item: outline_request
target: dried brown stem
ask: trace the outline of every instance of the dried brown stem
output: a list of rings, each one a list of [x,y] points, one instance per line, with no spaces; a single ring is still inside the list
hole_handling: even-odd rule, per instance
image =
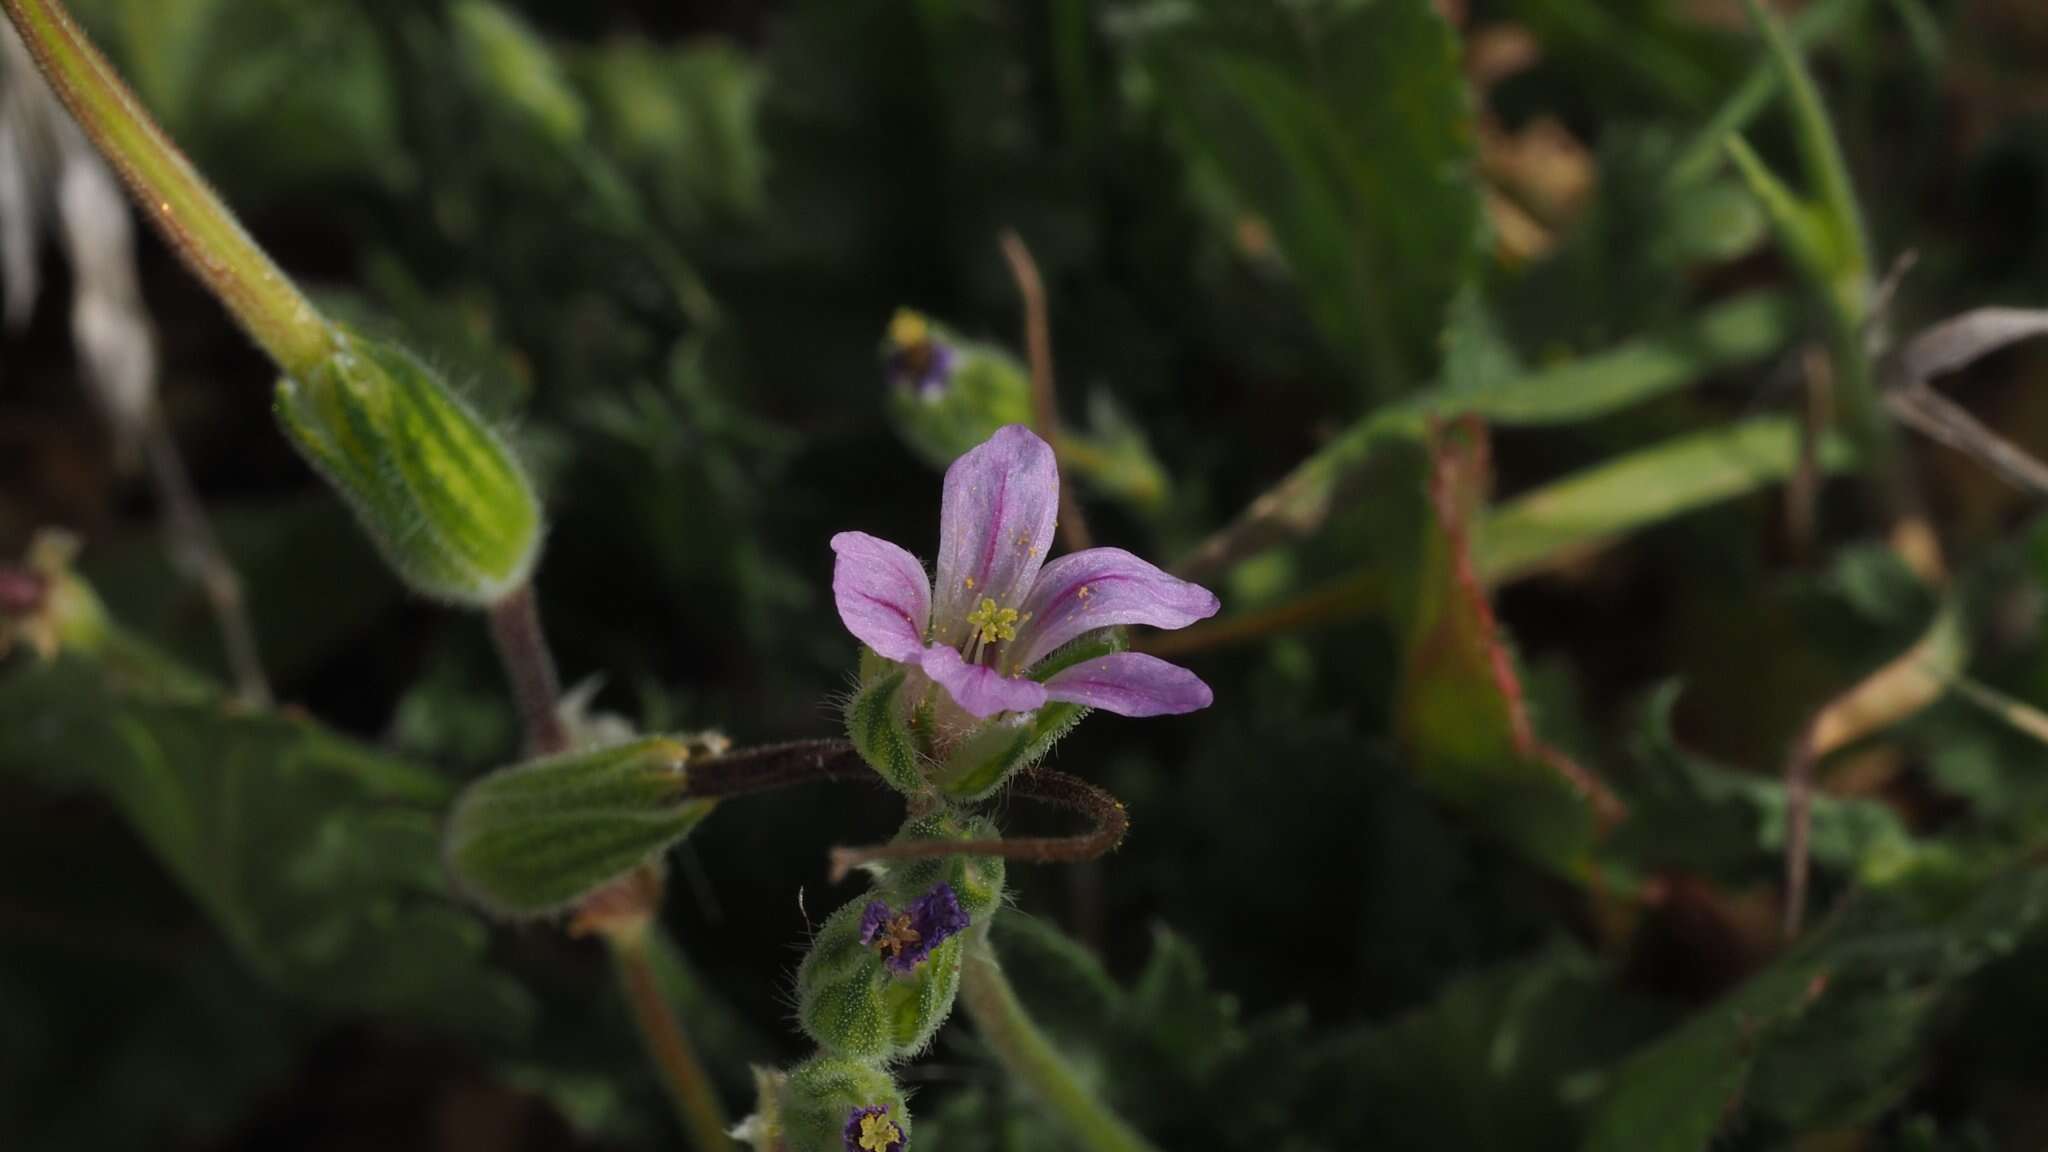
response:
[[[989,856],[1032,863],[1070,863],[1097,859],[1116,849],[1128,831],[1128,815],[1122,803],[1105,790],[1073,776],[1042,768],[1021,774],[1011,786],[1011,795],[1088,815],[1094,826],[1087,832],[1069,837],[1031,837],[976,840],[941,840],[903,841],[855,847],[836,847],[830,853],[832,881],[842,880],[852,869],[873,861],[941,858],[964,855]]]
[[[1030,371],[1034,428],[1059,459],[1059,420],[1047,299],[1041,275],[1029,250],[1015,230],[1004,230],[999,241],[1023,304],[1025,340]],[[1091,547],[1092,536],[1062,463],[1059,524],[1062,541],[1069,550],[1076,551]]]
[[[1813,773],[1817,759],[1815,736],[1819,725],[1818,719],[1801,729],[1786,765],[1784,780],[1787,822],[1785,854],[1785,890],[1782,928],[1785,941],[1795,940],[1802,928],[1811,868],[1809,845],[1811,826]]]
[[[1887,394],[1886,403],[1893,415],[1902,423],[1943,444],[1973,458],[2013,486],[2038,496],[2048,496],[2048,466],[1984,425],[1961,406],[1929,387],[1911,387]]]
[[[159,411],[148,421],[141,438],[152,484],[160,503],[174,566],[200,589],[212,610],[238,696],[250,707],[267,709],[273,699],[260,657],[252,624],[246,611],[240,578],[227,557],[200,502],[163,414]]]

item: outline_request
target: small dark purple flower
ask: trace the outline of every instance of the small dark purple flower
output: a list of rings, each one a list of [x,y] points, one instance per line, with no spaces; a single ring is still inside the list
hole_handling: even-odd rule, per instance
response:
[[[960,708],[975,717],[1032,712],[1051,700],[1072,702],[1129,716],[1177,715],[1209,706],[1213,694],[1195,674],[1155,657],[1135,652],[1114,652],[1064,668],[1041,682],[1031,678],[1031,669],[1067,642],[1106,627],[1137,624],[1175,630],[1216,613],[1219,603],[1212,593],[1117,548],[1089,548],[1046,563],[1059,502],[1059,473],[1051,446],[1022,425],[1009,425],[955,461],[945,476],[936,580],[928,581],[920,561],[897,545],[857,531],[835,535],[834,597],[842,622],[876,654],[911,668],[940,685]]]
[[[914,389],[921,399],[933,400],[944,394],[958,365],[959,353],[955,347],[932,331],[930,324],[920,313],[900,309],[890,323],[886,345],[885,366],[890,379],[896,386]]]
[[[887,1106],[872,1105],[853,1109],[843,1131],[846,1152],[901,1152],[907,1145],[902,1128],[889,1118]]]
[[[942,943],[968,928],[971,920],[959,903],[956,894],[949,884],[941,882],[913,902],[905,912],[898,913],[881,900],[871,901],[862,914],[860,941],[885,953],[884,965],[900,975],[912,972]]]

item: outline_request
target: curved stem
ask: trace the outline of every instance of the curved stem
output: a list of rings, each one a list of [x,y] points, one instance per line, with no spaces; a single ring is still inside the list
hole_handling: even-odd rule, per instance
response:
[[[1079,863],[1098,859],[1118,847],[1129,830],[1129,817],[1122,803],[1105,790],[1068,774],[1040,767],[1020,774],[1010,786],[1010,796],[1034,800],[1089,816],[1092,826],[1088,832],[1072,836],[953,840],[909,840],[855,847],[838,846],[831,850],[830,880],[839,883],[855,868],[875,861],[933,859],[972,855],[1036,863]]]
[[[959,1000],[982,1038],[1011,1075],[1027,1087],[1056,1116],[1080,1147],[1092,1152],[1152,1152],[1152,1146],[1081,1083],[1021,1004],[985,938],[973,942],[965,954],[959,988]]]
[[[618,932],[605,935],[622,988],[649,1054],[659,1068],[684,1129],[699,1152],[732,1152],[728,1120],[698,1054],[660,990],[646,932]]]
[[[169,140],[58,0],[0,0],[49,82],[85,133],[112,164],[147,217],[200,279],[225,304],[250,335],[287,374],[299,375],[334,353],[333,334],[326,321],[245,232],[214,191]]]

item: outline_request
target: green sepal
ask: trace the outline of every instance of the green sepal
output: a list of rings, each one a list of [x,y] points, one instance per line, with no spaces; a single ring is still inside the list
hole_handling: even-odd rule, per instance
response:
[[[944,797],[959,802],[973,802],[991,796],[1019,772],[1036,763],[1091,710],[1081,705],[1053,700],[1022,720],[1015,717],[993,720],[955,744],[933,775],[933,782]],[[1108,629],[1082,637],[1058,649],[1031,669],[1032,678],[1041,682],[1067,668],[1128,647],[1120,629]]]
[[[901,1090],[885,1070],[850,1059],[827,1055],[817,1057],[790,1071],[782,1082],[775,1111],[779,1126],[782,1152],[845,1152],[845,1129],[850,1117],[859,1110],[872,1107],[885,1108],[886,1119],[900,1128],[905,1149],[911,1147],[911,1119]]]
[[[904,908],[942,882],[951,886],[960,905],[976,925],[983,923],[1002,903],[1006,873],[1004,859],[991,856],[955,856],[942,858],[911,860],[891,864],[878,884],[886,900],[893,906]],[[894,842],[941,840],[999,840],[1002,831],[988,818],[942,809],[909,819],[893,838]]]
[[[489,607],[526,581],[537,558],[543,532],[541,507],[526,473],[505,441],[429,367],[402,348],[337,330],[337,352],[309,372],[279,380],[273,404],[283,430],[305,458],[344,497],[390,567],[412,591],[432,599],[470,607]]]
[[[920,768],[921,754],[906,721],[905,709],[899,698],[906,676],[901,666],[869,675],[868,663],[871,653],[863,649],[863,685],[849,701],[844,712],[848,735],[860,755],[893,789],[910,796],[928,795],[930,787]]]
[[[911,1056],[926,1047],[952,1010],[962,961],[959,936],[944,942],[909,974],[897,974],[886,967],[880,949],[860,941],[860,924],[869,901],[886,897],[877,891],[840,907],[820,929],[798,972],[798,1018],[803,1029],[823,1049],[839,1055],[873,1062]]]
[[[537,917],[559,912],[656,857],[693,830],[716,804],[708,799],[677,801],[686,781],[687,744],[674,738],[656,737],[528,762],[495,771],[470,784],[457,800],[446,826],[444,851],[448,870],[458,888],[486,910],[503,917]]]

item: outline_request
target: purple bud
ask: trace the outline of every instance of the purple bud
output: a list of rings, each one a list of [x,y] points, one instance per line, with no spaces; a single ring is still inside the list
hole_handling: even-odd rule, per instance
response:
[[[884,965],[897,974],[911,973],[939,946],[968,927],[971,921],[949,884],[942,882],[913,902],[905,912],[897,913],[881,900],[870,901],[862,916],[860,941],[884,953]]]

